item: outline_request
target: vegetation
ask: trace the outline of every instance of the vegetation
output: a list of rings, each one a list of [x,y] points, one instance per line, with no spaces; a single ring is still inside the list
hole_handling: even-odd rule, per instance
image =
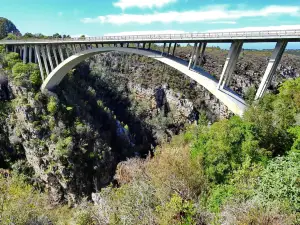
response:
[[[257,102],[253,102],[254,91],[250,89],[246,99],[252,103],[242,118],[235,116],[210,124],[204,115],[200,115],[198,123],[186,127],[185,132],[173,137],[172,141],[155,148],[153,155],[144,158],[132,157],[132,151],[139,153],[138,148],[132,147],[130,141],[125,141],[115,134],[117,129],[116,122],[121,113],[115,114],[107,99],[102,98],[101,88],[108,93],[109,98],[121,105],[125,102],[125,90],[117,85],[110,87],[96,76],[90,77],[91,81],[82,80],[64,91],[58,90],[56,95],[43,95],[38,90],[41,80],[37,64],[21,64],[18,53],[5,54],[2,47],[3,61],[6,71],[14,84],[29,89],[10,103],[0,101],[0,141],[1,159],[10,170],[0,170],[0,224],[76,224],[80,225],[117,224],[186,224],[300,224],[300,125],[299,121],[300,105],[300,78],[288,80],[280,86],[277,94],[269,94]],[[170,79],[164,69],[157,67],[154,74],[164,74],[149,80],[149,85],[161,83],[168,78],[171,86],[182,90],[192,98],[196,94],[196,90],[191,90],[192,83],[187,79],[179,83],[180,74],[176,73]],[[26,147],[31,150],[30,158],[38,154],[40,164],[46,162],[40,169],[43,176],[48,175],[50,188],[45,187],[39,179],[34,177],[32,167],[26,164],[23,150],[17,142],[27,138]],[[61,201],[54,206],[49,192],[60,190],[62,186],[71,188],[66,197],[75,199],[68,207]],[[171,113],[161,113],[147,121],[150,125],[159,124],[165,127],[171,127],[173,118]],[[150,102],[140,101],[129,105],[141,120],[147,118],[147,109],[152,106]],[[133,131],[137,135],[140,128],[135,125],[141,121],[135,120],[129,124],[132,114],[124,115],[124,122],[119,122],[128,134]],[[15,107],[26,112],[27,120],[21,125],[17,123],[16,114],[8,115],[10,111],[16,111]],[[107,185],[110,180],[109,168],[115,169],[113,157],[121,159],[130,158],[118,164],[113,184]],[[11,128],[15,135],[12,139],[17,143],[7,143],[6,120],[13,124]],[[19,155],[13,159],[1,148],[10,149],[10,144],[14,144],[15,153]],[[96,191],[96,206],[82,197]],[[74,82],[75,71],[66,78],[70,82]],[[129,71],[129,66],[123,63],[121,67],[123,71]],[[98,85],[99,90],[89,85],[93,82]],[[25,34],[26,38],[32,38],[33,34]],[[118,90],[119,95],[112,91],[113,87]],[[60,34],[54,34],[53,38],[60,38]],[[134,55],[129,60],[137,61]],[[28,137],[29,129],[34,130]],[[77,199],[74,193],[80,193]],[[132,100],[137,96],[130,96]]]

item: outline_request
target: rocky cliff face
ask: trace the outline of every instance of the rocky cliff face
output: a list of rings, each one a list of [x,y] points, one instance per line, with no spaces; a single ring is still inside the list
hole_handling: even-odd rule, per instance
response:
[[[5,18],[1,17],[0,18],[0,39],[2,39],[6,37],[9,33],[11,33],[17,36],[20,36],[21,34],[20,32],[13,23],[9,20]]]
[[[184,124],[196,122],[200,114],[204,112],[211,121],[230,116],[228,109],[203,87],[176,71],[158,62],[140,56],[115,53],[106,53],[92,58],[81,64],[65,78],[55,92],[44,95],[37,91],[18,86],[9,81],[4,73],[0,71],[0,103],[8,103],[12,106],[10,112],[0,117],[0,159],[7,159],[8,155],[13,155],[15,160],[14,168],[23,167],[19,160],[25,158],[37,178],[32,181],[45,186],[48,190],[54,205],[65,200],[74,205],[81,196],[89,196],[112,181],[117,164],[128,157],[137,156],[146,156],[156,145],[169,140],[174,135],[184,129]],[[248,86],[258,84],[263,74],[267,59],[262,60],[245,56],[239,61],[234,75],[233,82],[237,91],[243,94]],[[285,55],[277,71],[277,75],[272,84],[276,86],[285,78],[295,77],[299,76],[299,57]],[[221,57],[225,52],[215,56],[213,52],[208,52],[204,66],[211,74],[220,74],[222,67]],[[55,111],[48,109],[54,107]]]

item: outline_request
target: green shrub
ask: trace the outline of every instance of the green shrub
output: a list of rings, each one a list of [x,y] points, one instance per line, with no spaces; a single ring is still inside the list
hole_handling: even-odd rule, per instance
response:
[[[52,96],[49,98],[49,100],[47,106],[48,113],[49,111],[51,115],[54,115],[58,110],[58,103],[56,98]]]
[[[21,62],[20,57],[18,53],[11,52],[7,54],[6,54],[4,58],[4,62],[6,67],[8,67],[8,69],[12,69],[12,68],[16,63]]]
[[[250,123],[244,122],[240,117],[235,116],[228,120],[224,120],[214,123],[206,132],[202,132],[192,149],[192,155],[194,159],[203,162],[204,169],[206,174],[212,182],[221,183],[227,180],[231,177],[234,171],[240,169],[242,165],[246,160],[250,159],[251,163],[255,163],[265,161],[267,155],[264,149],[259,148],[259,141],[256,136],[256,129],[254,125]]]
[[[257,190],[257,196],[261,201],[272,202],[277,201],[277,202],[290,205],[295,211],[300,211],[300,159],[300,153],[291,152],[288,156],[284,157],[278,157],[271,161],[270,163],[262,173]]]

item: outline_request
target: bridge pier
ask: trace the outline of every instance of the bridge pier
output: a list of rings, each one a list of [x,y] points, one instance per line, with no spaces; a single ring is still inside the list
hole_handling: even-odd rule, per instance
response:
[[[164,55],[164,51],[166,46],[166,43],[164,43],[163,48],[161,55],[163,56]]]
[[[231,45],[229,52],[224,65],[220,80],[219,81],[217,88],[220,90],[221,87],[223,89],[226,84],[227,87],[230,81],[231,77],[231,76],[235,68],[236,64],[237,61],[241,51],[242,50],[243,42],[239,41],[234,41]]]
[[[279,63],[281,59],[287,45],[287,41],[278,41],[269,60],[267,67],[261,82],[255,97],[255,101],[256,100],[262,97],[266,91],[270,84],[275,73]]]
[[[149,51],[151,48],[151,43],[149,43],[148,48]]]
[[[35,55],[37,59],[40,71],[41,76],[43,81],[45,80],[44,77],[44,73],[42,65],[42,63],[40,55],[40,49],[38,45],[35,45]]]
[[[23,48],[24,48],[23,61],[23,63],[26,64],[27,60],[27,47],[25,44]]]
[[[64,61],[63,52],[62,51],[61,45],[58,45],[59,55],[60,55],[60,58],[62,63]],[[66,51],[68,52],[67,50],[67,48],[66,48]],[[66,46],[66,47],[68,47]]]
[[[17,46],[15,44],[13,47],[13,52],[15,52],[16,54],[17,50]]]
[[[177,43],[175,41],[174,45],[172,55],[175,56],[176,46],[177,48]]]
[[[46,71],[47,75],[49,75],[49,69],[47,61],[47,59],[44,47],[42,45],[41,47],[42,57]]]
[[[29,49],[29,63],[32,63],[32,47],[30,44]]]
[[[168,50],[168,56],[170,53],[170,51],[172,43],[169,43]]]
[[[202,65],[205,52],[207,46],[207,42],[204,42],[202,46],[202,50],[200,58],[199,64],[200,68]]]
[[[52,45],[52,50],[55,60],[56,66],[60,65],[59,64],[57,55],[56,46],[54,45]]]
[[[73,50],[73,54],[74,54],[78,53],[76,52],[76,48],[75,45],[72,45]]]
[[[197,46],[198,43],[196,42],[194,45],[190,58],[189,65],[188,63],[188,68],[189,70],[191,66],[194,58],[194,56]]]
[[[50,48],[49,45],[46,45],[46,49],[49,63],[50,63],[51,71],[55,70],[54,69],[54,68],[51,56],[50,52]]]
[[[196,55],[193,66],[193,69],[196,67],[199,57],[202,44],[203,43],[199,42],[196,53]]]

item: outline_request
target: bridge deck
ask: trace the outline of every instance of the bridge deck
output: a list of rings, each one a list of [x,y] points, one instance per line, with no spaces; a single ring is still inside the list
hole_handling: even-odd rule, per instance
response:
[[[258,31],[236,32],[223,32],[201,33],[193,33],[171,34],[140,35],[112,36],[93,37],[79,38],[35,39],[6,40],[1,40],[0,44],[14,45],[19,44],[85,44],[106,43],[104,44],[113,43],[133,43],[137,42],[148,43],[160,43],[164,42],[173,43],[180,43],[197,42],[202,41],[210,43],[221,42],[231,42],[235,40],[242,40],[245,42],[275,42],[284,39],[290,42],[300,42],[300,30],[274,30],[272,31]]]

